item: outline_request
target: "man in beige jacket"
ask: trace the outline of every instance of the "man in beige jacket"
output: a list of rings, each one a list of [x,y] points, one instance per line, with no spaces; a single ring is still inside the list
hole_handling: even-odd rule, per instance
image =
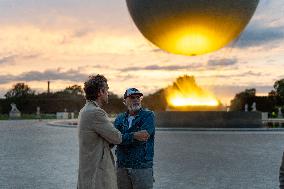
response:
[[[86,103],[79,113],[79,125],[78,129],[79,141],[79,165],[77,189],[117,189],[117,181],[113,156],[110,145],[122,143],[122,134],[116,129],[114,127],[106,113],[101,107],[104,104],[108,102],[108,90],[107,79],[101,75],[94,76],[90,76],[88,80],[84,84],[84,89],[86,96]],[[135,140],[146,141],[149,136],[146,131],[141,131],[139,132],[133,133]]]

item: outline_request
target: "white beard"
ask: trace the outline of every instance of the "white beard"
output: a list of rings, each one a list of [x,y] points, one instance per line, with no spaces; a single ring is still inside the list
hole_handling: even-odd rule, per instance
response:
[[[135,112],[139,110],[141,108],[141,104],[137,105],[139,104],[133,104],[126,107],[129,109],[127,110]]]

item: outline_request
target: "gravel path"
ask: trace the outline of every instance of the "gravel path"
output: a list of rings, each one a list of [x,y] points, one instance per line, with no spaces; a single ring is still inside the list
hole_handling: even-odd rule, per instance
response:
[[[155,149],[155,189],[250,189],[274,189],[278,188],[278,172],[284,145],[284,132],[263,132],[244,131],[240,132],[234,131],[157,131]],[[78,157],[77,129],[73,128],[56,127],[47,125],[47,121],[26,120],[24,121],[0,121],[0,188],[6,189],[34,189],[67,189],[76,188]]]

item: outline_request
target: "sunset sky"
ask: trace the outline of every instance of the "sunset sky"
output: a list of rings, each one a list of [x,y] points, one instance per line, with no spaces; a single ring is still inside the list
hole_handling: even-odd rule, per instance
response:
[[[130,17],[124,0],[20,0],[0,0],[0,98],[17,82],[24,82],[38,92],[47,91],[47,80],[51,80],[51,91],[57,91],[74,84],[82,85],[90,74],[103,74],[109,79],[110,91],[121,96],[127,87],[137,87],[146,94],[152,93],[171,84],[179,75],[194,75],[199,85],[212,91],[225,105],[236,93],[248,88],[256,88],[258,95],[265,95],[272,90],[274,81],[284,78],[284,0],[261,0],[256,12],[248,26],[237,41],[229,46],[213,53],[194,57],[175,55],[163,52],[146,40],[137,29]]]

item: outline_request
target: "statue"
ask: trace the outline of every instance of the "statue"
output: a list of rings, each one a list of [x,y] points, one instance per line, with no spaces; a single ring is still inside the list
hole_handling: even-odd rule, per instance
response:
[[[14,118],[20,118],[21,117],[21,113],[17,108],[15,103],[11,103],[10,106],[11,104],[11,109],[9,113],[9,117],[13,119]]]
[[[278,116],[276,117],[280,118],[283,118],[283,113],[282,115],[281,107],[279,107],[278,110]]]
[[[75,115],[74,112],[71,112],[71,119],[74,119]]]
[[[245,104],[245,112],[248,112],[248,104]]]
[[[230,106],[226,106],[226,112],[229,112],[230,110]]]
[[[254,101],[251,108],[252,108],[252,111],[257,111],[256,108],[256,103]]]
[[[39,118],[40,118],[40,107],[38,106],[37,108],[36,117]]]

